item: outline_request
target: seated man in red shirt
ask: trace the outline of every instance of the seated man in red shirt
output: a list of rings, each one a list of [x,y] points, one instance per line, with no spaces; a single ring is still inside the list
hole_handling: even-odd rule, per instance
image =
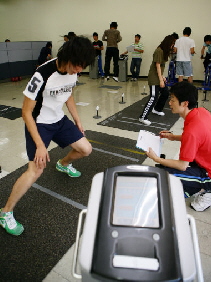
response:
[[[163,166],[168,172],[180,178],[183,185],[183,188],[186,195],[190,196],[194,194],[193,200],[191,203],[191,207],[198,211],[203,211],[211,206],[211,161],[210,163],[211,155],[211,113],[204,108],[197,108],[198,92],[195,86],[187,82],[179,82],[172,86],[170,91],[171,95],[169,103],[172,113],[178,113],[184,120],[184,126],[182,135],[175,135],[166,131],[161,131],[160,134],[161,138],[166,138],[172,141],[180,141],[181,143],[179,158],[178,160],[170,159],[164,159],[157,156],[151,148],[146,152],[147,156]]]

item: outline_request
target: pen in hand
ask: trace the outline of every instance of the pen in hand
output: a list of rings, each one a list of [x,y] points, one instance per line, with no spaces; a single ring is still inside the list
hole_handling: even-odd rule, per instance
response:
[[[172,134],[174,133],[171,131],[161,131],[159,134],[162,139],[164,137],[165,139],[164,135],[165,137],[165,134],[171,133]]]
[[[161,131],[159,134],[159,135],[169,133],[174,133],[171,131]]]

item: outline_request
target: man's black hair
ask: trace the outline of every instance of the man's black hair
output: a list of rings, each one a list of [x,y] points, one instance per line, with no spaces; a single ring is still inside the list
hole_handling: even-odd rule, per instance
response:
[[[117,22],[111,22],[110,27],[110,28],[114,27],[112,28],[117,28],[118,26]]]
[[[138,37],[140,40],[141,36],[140,34],[136,34],[135,37]]]
[[[84,68],[85,68],[89,65],[91,65],[94,63],[96,52],[91,41],[87,38],[82,36],[71,37],[70,41],[65,42],[61,48],[59,50],[57,55],[59,68],[62,64],[66,64],[70,62],[74,66],[80,66]]]
[[[209,41],[211,41],[211,35],[205,35],[204,38],[204,42]]]
[[[70,41],[71,38],[76,36],[76,35],[73,31],[69,31],[71,32],[68,32],[68,38]]]
[[[47,42],[46,45],[46,47],[49,47],[47,48],[52,47],[52,43],[51,42]]]
[[[183,31],[183,35],[187,35],[190,36],[191,32],[191,28],[189,27],[185,27],[185,29]]]
[[[98,34],[99,33],[95,32],[94,31],[93,36],[98,36]]]
[[[173,36],[175,39],[176,41],[179,37],[179,36],[176,32],[174,32],[170,35]]]
[[[178,99],[179,103],[180,104],[182,103],[180,102],[188,101],[188,108],[191,109],[196,108],[198,103],[198,91],[196,87],[192,84],[186,81],[184,81],[176,83],[171,87],[170,92],[172,94]]]

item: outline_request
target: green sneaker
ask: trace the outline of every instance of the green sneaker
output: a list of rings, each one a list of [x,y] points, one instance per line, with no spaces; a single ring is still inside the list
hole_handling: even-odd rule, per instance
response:
[[[72,164],[67,165],[69,166],[62,166],[60,162],[60,160],[59,160],[56,165],[56,169],[59,171],[63,172],[67,174],[71,177],[79,177],[81,176],[81,172],[77,171],[72,165]]]
[[[23,225],[19,223],[15,220],[13,216],[13,212],[7,212],[5,213],[0,210],[0,226],[2,226],[6,231],[8,233],[12,235],[16,235],[17,236],[21,234],[24,230],[24,229]]]

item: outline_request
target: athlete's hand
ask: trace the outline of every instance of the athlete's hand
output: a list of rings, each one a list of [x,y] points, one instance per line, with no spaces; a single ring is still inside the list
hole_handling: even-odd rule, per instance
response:
[[[45,146],[43,145],[38,147],[37,147],[34,160],[35,163],[37,168],[40,169],[44,169],[46,166],[47,161],[50,162],[50,159],[49,154]]]
[[[77,122],[76,125],[80,131],[81,131],[84,136],[85,134],[85,132],[83,127],[81,123],[79,122]]]

